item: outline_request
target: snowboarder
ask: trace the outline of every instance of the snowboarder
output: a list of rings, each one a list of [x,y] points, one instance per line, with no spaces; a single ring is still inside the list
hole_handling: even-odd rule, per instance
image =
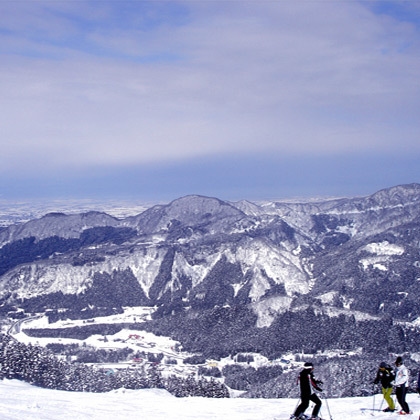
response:
[[[409,377],[408,370],[404,364],[402,359],[399,355],[395,361],[396,369],[396,376],[395,380],[396,392],[397,400],[401,407],[401,411],[398,413],[402,415],[411,414],[409,407],[405,399],[406,397],[408,383]]]
[[[322,381],[316,380],[313,374],[314,367],[312,363],[307,362],[304,365],[304,369],[300,373],[298,379],[300,384],[301,402],[296,409],[292,418],[297,419],[307,418],[304,414],[305,410],[308,408],[310,400],[315,403],[312,413],[311,419],[316,420],[321,420],[318,416],[322,403],[318,396],[315,394],[314,389],[322,393],[322,389],[318,385],[322,385]]]
[[[388,405],[389,406],[382,411],[386,412],[395,412],[395,405],[391,395],[393,389],[392,384],[395,378],[395,374],[392,369],[390,365],[384,362],[381,362],[375,379],[373,384],[377,384],[380,382],[382,386],[382,393],[384,398]]]

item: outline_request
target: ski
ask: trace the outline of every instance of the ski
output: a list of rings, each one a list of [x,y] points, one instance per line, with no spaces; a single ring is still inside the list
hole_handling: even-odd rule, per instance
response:
[[[311,416],[303,414],[298,418],[297,418],[292,415],[286,419],[289,420],[311,420]],[[273,420],[286,420],[282,417],[274,417]],[[322,420],[324,419],[319,419]]]
[[[296,418],[292,415],[286,419],[282,417],[274,417],[273,420],[310,420],[311,418],[311,416],[306,415],[302,415],[298,418]]]
[[[390,412],[392,411],[384,412],[384,411],[380,409],[364,408],[360,408],[361,412],[363,415],[368,414],[372,415],[370,416],[375,416],[380,413],[385,414],[394,415],[399,413],[396,411]]]

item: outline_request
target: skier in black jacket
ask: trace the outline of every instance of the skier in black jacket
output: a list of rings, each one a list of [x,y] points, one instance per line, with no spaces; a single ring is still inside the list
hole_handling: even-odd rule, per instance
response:
[[[300,373],[298,378],[300,385],[301,397],[301,402],[295,411],[293,419],[298,419],[305,418],[304,415],[305,410],[308,408],[310,400],[315,403],[312,413],[311,419],[316,420],[320,420],[318,414],[322,405],[321,401],[314,391],[315,390],[322,392],[322,390],[318,385],[322,385],[322,381],[316,380],[314,377],[313,372],[314,368],[312,363],[308,362],[304,363],[304,369]]]

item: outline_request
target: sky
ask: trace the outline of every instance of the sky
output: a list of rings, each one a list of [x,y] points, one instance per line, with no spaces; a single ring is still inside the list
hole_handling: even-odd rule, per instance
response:
[[[188,1],[96,0],[0,0],[0,200],[75,198],[124,199],[167,201],[192,193],[230,200],[264,200],[301,197],[360,196],[399,184],[420,182],[420,1],[340,0],[192,0]]]
[[[196,397],[177,398],[162,390],[151,389],[141,390],[128,390],[120,389],[109,393],[99,394],[59,391],[37,388],[16,380],[2,380],[0,384],[0,408],[3,420],[115,420],[130,420],[138,418],[146,420],[287,420],[297,403],[296,399],[248,399],[242,398],[216,399]],[[383,413],[378,409],[385,407],[382,396],[376,396],[336,399],[322,398],[321,417],[326,420],[360,420],[371,419],[373,415],[376,420],[386,420],[400,416],[395,414]],[[416,420],[420,409],[420,401],[417,394],[407,394],[407,401],[413,414],[407,417]],[[306,414],[311,414],[311,408],[307,408]]]

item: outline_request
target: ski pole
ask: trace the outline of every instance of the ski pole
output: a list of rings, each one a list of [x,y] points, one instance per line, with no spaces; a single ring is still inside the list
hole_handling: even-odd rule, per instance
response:
[[[381,401],[380,408],[379,406],[379,411],[381,411],[384,400],[384,397]]]
[[[301,400],[300,397],[297,401],[297,402],[292,414],[291,414],[290,418],[293,418],[297,408]]]
[[[375,386],[373,386],[373,402],[372,411],[372,415],[374,415],[375,407]]]
[[[328,400],[325,394],[323,394],[326,404],[328,413],[329,414],[330,420],[333,420],[329,406],[328,401]]]

